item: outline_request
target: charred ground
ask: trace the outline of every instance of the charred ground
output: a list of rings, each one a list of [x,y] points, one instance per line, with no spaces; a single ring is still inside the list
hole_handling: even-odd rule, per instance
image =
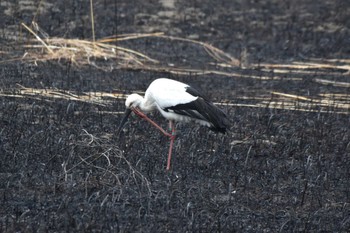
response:
[[[234,75],[181,75],[143,70],[114,69],[108,72],[92,66],[77,66],[66,60],[37,62],[19,61],[8,62],[8,52],[16,49],[21,56],[24,48],[18,49],[20,34],[16,28],[23,21],[29,23],[34,17],[43,30],[51,36],[74,38],[91,38],[89,4],[82,1],[43,2],[38,15],[35,2],[27,2],[32,8],[10,3],[1,6],[2,44],[0,116],[0,229],[4,232],[64,232],[68,231],[155,232],[290,232],[303,231],[346,232],[350,227],[350,121],[349,48],[349,3],[345,1],[260,1],[256,3],[247,1],[192,1],[175,1],[174,5],[160,1],[95,1],[96,38],[125,33],[162,31],[168,34],[209,42],[235,57],[239,58],[245,67],[216,68]],[[194,125],[179,125],[179,135],[176,141],[171,173],[165,171],[168,140],[147,124],[136,117],[131,119],[120,137],[115,134],[124,106],[124,99],[105,95],[95,101],[103,92],[117,95],[145,90],[151,81],[159,77],[168,77],[194,85],[222,107],[231,118],[231,131],[225,135],[217,135],[202,127]],[[146,39],[138,42],[127,42],[123,45],[165,60],[165,63],[205,69],[214,67],[203,53],[185,43],[171,43],[158,39]],[[152,114],[155,121],[167,123],[157,114]],[[296,60],[301,67],[307,63],[309,67],[295,69]],[[275,64],[294,65],[275,68]],[[326,65],[310,66],[311,62]]]

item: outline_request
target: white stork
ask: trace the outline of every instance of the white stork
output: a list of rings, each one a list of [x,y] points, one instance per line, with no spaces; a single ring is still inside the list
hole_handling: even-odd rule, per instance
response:
[[[125,103],[126,107],[125,115],[119,127],[118,135],[131,112],[148,121],[157,128],[165,135],[171,139],[167,164],[167,170],[171,169],[170,168],[172,149],[175,138],[175,130],[174,121],[182,121],[187,122],[191,120],[208,127],[215,132],[225,133],[229,126],[229,121],[226,114],[195,89],[188,85],[174,80],[164,78],[160,78],[153,81],[145,92],[145,96],[143,97],[137,94],[132,94],[128,96]],[[171,129],[171,133],[167,132],[161,127],[145,115],[143,112],[150,112],[156,109],[168,120]]]

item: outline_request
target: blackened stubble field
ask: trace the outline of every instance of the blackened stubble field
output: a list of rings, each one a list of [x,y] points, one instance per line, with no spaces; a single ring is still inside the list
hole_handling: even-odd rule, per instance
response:
[[[237,69],[238,76],[229,77],[216,74],[184,76],[158,72],[123,70],[107,72],[91,67],[75,67],[65,61],[51,61],[36,64],[16,62],[12,63],[1,63],[0,146],[0,228],[4,232],[73,231],[149,232],[229,232],[278,232],[313,231],[346,232],[350,227],[350,182],[349,109],[329,102],[341,99],[343,104],[349,104],[348,74],[340,69],[311,69],[279,73],[275,70],[253,69]],[[346,23],[346,4],[342,1],[326,1],[316,4],[311,1],[290,2],[262,1],[257,4],[226,1],[219,5],[201,1],[179,2],[175,9],[178,17],[170,18],[170,26],[155,12],[164,10],[161,3],[107,1],[96,4],[96,21],[101,23],[96,32],[101,36],[145,30],[153,26],[157,30],[167,29],[169,34],[195,37],[212,43],[237,56],[246,48],[251,63],[272,61],[281,64],[291,60],[301,60],[306,57],[345,59],[349,54],[348,42],[349,29]],[[165,171],[168,140],[149,125],[136,117],[131,118],[120,138],[115,134],[124,106],[124,99],[106,98],[104,105],[82,100],[85,92],[128,93],[145,90],[152,80],[161,77],[173,78],[197,86],[229,114],[232,123],[230,132],[225,135],[217,135],[202,127],[191,124],[179,125],[179,135],[176,141],[171,173]],[[59,15],[48,11],[39,17],[48,17],[55,27],[46,24],[41,20],[41,26],[51,35],[63,35],[65,18],[77,26],[68,32],[73,37],[83,37],[90,34],[87,24],[80,20],[89,7],[79,3],[66,2],[65,7],[57,5]],[[170,62],[186,59],[205,67],[209,66],[198,55],[188,52],[187,47],[175,44],[170,48],[160,43],[143,42],[133,45],[142,50],[158,48],[154,56],[167,54]],[[281,106],[276,104],[276,93],[295,94],[292,109],[287,97]],[[166,126],[166,121],[156,113],[151,117]],[[322,100],[328,94],[334,98],[322,103],[305,99]],[[33,96],[26,88],[44,91]],[[15,19],[24,19],[28,12],[21,13]],[[143,16],[142,9],[157,17]],[[55,95],[47,95],[51,89],[56,90]],[[336,81],[326,84],[321,80]]]

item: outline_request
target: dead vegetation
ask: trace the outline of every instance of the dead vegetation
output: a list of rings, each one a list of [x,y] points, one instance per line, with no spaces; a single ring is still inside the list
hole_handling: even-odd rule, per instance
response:
[[[348,29],[337,24],[345,19],[334,7],[337,1],[330,0],[316,4],[304,0],[298,3],[257,1],[252,8],[249,1],[222,1],[222,5],[211,1],[203,1],[197,6],[190,6],[192,1],[183,1],[176,6],[189,24],[205,26],[205,31],[197,30],[195,34],[207,33],[216,46],[199,41],[157,33],[123,34],[101,39],[95,37],[93,4],[90,0],[92,40],[51,37],[36,24],[41,17],[34,17],[30,26],[24,24],[13,27],[21,31],[20,38],[1,48],[2,85],[0,91],[0,153],[1,157],[0,168],[0,229],[4,232],[78,231],[119,232],[255,232],[260,231],[283,232],[345,232],[349,227],[349,134],[350,93],[349,88],[349,59],[345,59],[347,50],[334,49],[333,59],[323,59],[331,55],[326,46],[318,59],[299,56],[301,43],[313,53],[320,46],[319,42],[332,46]],[[125,93],[143,90],[152,77],[163,74],[197,84],[216,99],[228,113],[232,122],[231,131],[225,135],[216,135],[199,126],[192,125],[180,126],[173,171],[164,173],[168,141],[139,119],[131,119],[120,137],[115,134],[124,106]],[[62,23],[72,8],[84,6],[84,1],[57,1],[45,8],[50,18],[45,27],[54,25],[51,20]],[[153,17],[154,1],[146,9],[143,5],[149,1],[117,1],[135,5],[118,5],[124,9],[114,14],[126,14],[118,19],[133,17],[134,11],[142,13],[144,21],[150,14],[160,25],[163,18]],[[243,43],[239,60],[226,51],[238,51],[237,47],[226,48],[221,36],[235,44],[241,38],[250,40],[246,51]],[[327,11],[335,29],[331,34],[309,33],[313,25],[330,25],[324,15]],[[280,52],[286,39],[290,42],[293,57],[288,53],[268,59],[270,55]],[[23,15],[15,9],[25,6],[26,13],[29,5],[16,1],[10,15]],[[261,45],[270,47],[259,55],[246,53],[258,50]],[[58,16],[50,13],[53,5],[62,7]],[[86,34],[75,31],[72,35],[86,38]],[[182,27],[184,35],[190,34],[192,29]],[[99,5],[99,14],[105,14],[107,9]],[[113,1],[99,1],[109,6],[113,5]],[[162,118],[154,113],[155,120],[162,122]],[[60,30],[52,29],[63,35],[66,28]],[[80,14],[74,11],[73,15],[81,20]],[[237,30],[237,35],[231,35],[231,29]],[[86,8],[79,11],[86,17]],[[132,21],[124,20],[125,28]],[[24,16],[19,22],[28,22]],[[41,5],[51,2],[40,0]],[[107,19],[114,18],[110,11]],[[218,36],[209,33],[216,30]],[[340,46],[346,47],[344,39]],[[205,23],[209,18],[211,25]],[[105,28],[112,25],[100,25]]]
[[[51,38],[34,22],[31,28],[22,23],[23,27],[35,37],[23,45],[25,52],[20,60],[24,62],[44,62],[49,60],[62,61],[69,61],[77,67],[88,65],[107,71],[115,69],[147,70],[157,72],[166,72],[178,75],[204,75],[213,74],[226,77],[256,79],[261,80],[286,80],[301,81],[300,74],[314,76],[314,74],[336,76],[343,76],[348,75],[350,68],[350,59],[337,59],[323,60],[313,59],[303,62],[294,61],[289,64],[244,64],[243,68],[240,61],[229,54],[207,43],[189,39],[171,36],[167,36],[162,33],[128,34],[118,35],[93,41],[76,39]],[[323,93],[316,97],[302,97],[292,93],[283,93],[270,90],[254,96],[242,96],[238,98],[255,99],[256,103],[248,104],[226,103],[228,105],[235,106],[264,108],[264,107],[302,111],[318,111],[327,106],[327,113],[332,106],[335,113],[349,113],[349,105],[350,99],[348,93]],[[187,61],[188,65],[174,64],[167,64],[165,53],[162,61],[152,58],[152,54],[146,54],[117,44],[126,41],[130,42],[145,39],[160,39],[170,43],[185,43],[198,49],[204,50],[211,60],[206,65],[214,69],[195,68],[191,66],[191,61]],[[72,100],[89,102],[103,106],[107,101],[102,97],[126,98],[120,94],[98,93],[85,93],[81,95],[76,95],[65,90],[44,90],[21,87],[16,95],[4,93],[0,93],[3,96],[21,97],[26,96],[32,98],[39,95],[49,98],[64,98]],[[346,88],[350,88],[350,83],[341,81],[309,77],[316,84]],[[260,70],[259,75],[245,73],[240,71],[253,70]],[[283,74],[296,74],[292,77],[284,77]],[[66,93],[59,95],[56,93]],[[272,100],[270,95],[274,96]]]

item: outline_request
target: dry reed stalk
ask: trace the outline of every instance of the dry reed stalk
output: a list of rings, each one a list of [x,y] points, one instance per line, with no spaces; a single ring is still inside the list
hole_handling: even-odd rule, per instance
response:
[[[249,104],[229,103],[225,104],[225,106],[238,107],[259,108],[277,109],[282,110],[298,111],[303,112],[314,112],[318,113],[318,112],[322,113],[337,114],[350,114],[350,108],[348,107],[341,108],[341,109],[337,111],[331,110],[328,108],[333,106],[323,106],[327,108],[325,109],[314,109],[310,108],[310,105],[300,106],[302,105],[296,106],[295,107],[295,103],[291,104],[287,104],[284,102],[266,102],[264,103],[253,104]],[[312,107],[316,107],[318,106],[314,106]]]
[[[156,37],[168,39],[172,40],[179,41],[187,42],[199,45],[203,47],[208,54],[218,62],[221,62],[231,66],[239,66],[240,62],[239,60],[231,56],[230,54],[226,53],[219,49],[207,43],[190,39],[178,37],[161,35],[157,35]]]
[[[161,38],[173,41],[178,41],[187,42],[202,47],[207,53],[211,57],[217,62],[220,62],[230,67],[239,65],[239,61],[221,50],[209,44],[202,42],[184,38],[163,35],[163,33],[133,34],[126,34],[102,39],[95,41],[91,41],[75,39],[51,38],[46,38],[45,41],[29,27],[24,24],[22,24],[29,32],[35,36],[36,40],[40,42],[39,46],[34,44],[24,46],[28,48],[38,49],[42,48],[46,49],[48,53],[36,51],[29,51],[26,56],[26,60],[33,61],[58,60],[63,59],[71,60],[77,66],[88,64],[92,64],[90,61],[91,58],[98,59],[98,58],[108,60],[117,60],[116,67],[119,68],[138,69],[143,68],[156,71],[161,71],[168,70],[171,72],[189,72],[186,70],[182,70],[179,68],[173,70],[171,66],[161,67],[154,66],[154,64],[159,64],[159,61],[137,51],[119,46],[110,44],[109,43],[143,38],[148,37],[154,37]]]
[[[319,58],[310,58],[311,61],[316,61],[320,62],[320,61],[324,62],[335,63],[349,63],[350,65],[350,59],[325,59],[321,58],[323,59]]]
[[[95,43],[95,28],[94,24],[95,26],[94,17],[93,4],[93,0],[90,0],[90,9],[91,25],[92,33],[93,43]]]
[[[331,80],[327,80],[318,78],[315,78],[314,81],[318,83],[320,83],[324,85],[332,85],[338,87],[343,87],[348,88],[350,87],[350,83],[346,82],[339,82]]]
[[[42,39],[29,27],[22,23],[23,27],[27,29],[32,34],[35,36],[36,40],[40,42],[39,44],[33,44],[23,46],[35,50],[27,52],[23,60],[36,61],[55,60],[66,59],[71,61],[78,66],[88,64],[92,64],[91,59],[117,60],[122,67],[127,63],[130,67],[134,64],[138,66],[142,66],[146,63],[158,63],[158,61],[149,57],[146,55],[134,50],[98,41],[98,42],[76,39],[50,38]],[[46,50],[37,51],[34,49],[44,49]],[[44,52],[48,50],[48,54]]]
[[[76,94],[67,90],[53,89],[28,88],[21,86],[20,85],[16,94],[3,92],[0,92],[0,96],[8,97],[23,98],[33,98],[44,97],[44,99],[49,101],[53,99],[61,99],[73,101],[84,102],[102,106],[106,106],[113,103],[114,99],[125,99],[126,95],[119,93],[93,92],[87,92]]]
[[[298,100],[312,101],[312,99],[301,96],[290,94],[283,93],[277,92],[271,92],[271,94],[282,96],[295,99]]]
[[[21,25],[26,28],[29,32],[33,34],[38,41],[44,46],[45,46],[45,47],[47,50],[48,51],[51,53],[53,53],[53,52],[43,40],[30,28],[23,23]]]
[[[297,71],[299,73],[315,73],[316,69],[318,74],[323,71],[321,70],[328,70],[328,74],[331,70],[338,70],[337,74],[338,73],[340,72],[345,74],[350,71],[350,65],[346,64],[345,65],[327,64],[318,63],[304,62],[294,62],[291,64],[269,64],[265,63],[257,64],[252,64],[251,67],[273,69],[277,74],[277,72],[282,73],[289,73]]]
[[[239,66],[239,61],[230,55],[215,47],[209,44],[202,42],[184,38],[170,36],[166,36],[162,33],[134,34],[129,34],[119,35],[94,41],[81,40],[77,39],[51,38],[41,31],[38,25],[34,27],[44,36],[44,40],[30,28],[24,24],[22,24],[35,38],[34,43],[24,46],[31,49],[23,56],[23,60],[36,61],[55,60],[66,59],[78,66],[85,65],[94,65],[99,68],[95,63],[97,59],[115,61],[114,68],[122,68],[140,70],[147,70],[159,72],[166,72],[181,75],[208,75],[213,74],[223,76],[255,79],[260,80],[288,80],[299,81],[304,80],[301,78],[276,76],[275,73],[285,73],[289,72],[302,73],[316,73],[323,72],[316,69],[325,69],[332,73],[330,69],[345,70],[350,70],[350,65],[326,64],[314,62],[295,62],[291,64],[259,64],[260,71],[267,69],[273,69],[273,73],[267,70],[268,74],[262,75],[245,74],[238,72],[213,69],[204,70],[200,69],[161,65],[159,61],[150,57],[143,53],[111,43],[144,38],[159,38],[167,40],[171,42],[177,41],[189,43],[203,48],[206,52],[214,61],[208,64],[224,68],[231,68]],[[305,111],[309,111],[311,106],[301,101],[306,101],[313,104],[313,106],[326,107],[332,106],[338,109],[348,110],[349,106],[348,102],[350,98],[344,97],[341,100],[333,98],[326,98],[314,99],[301,96],[277,92],[270,93],[283,99],[271,101],[271,97],[264,97],[259,96],[251,99],[261,102],[250,106],[259,107],[273,106],[276,108]],[[22,89],[20,95],[32,96],[39,95],[49,98],[64,98],[72,100],[90,102],[96,104],[107,104],[108,102],[103,103],[96,97],[90,97],[94,94],[84,94],[77,96],[71,95],[68,92],[58,93],[53,90],[45,93],[43,90],[32,90]],[[317,78],[312,80],[321,84],[349,88],[350,84],[345,82],[331,81]],[[350,61],[344,60],[330,60],[327,62],[341,62],[345,63]],[[252,63],[251,68],[258,66]],[[101,97],[106,96],[104,93],[100,93]]]
[[[273,98],[269,95],[240,97],[240,99],[256,101],[256,103],[249,104],[229,103],[215,103],[219,105],[241,107],[265,108],[276,109],[280,109],[296,111],[315,112],[337,113],[350,114],[350,102],[349,95],[341,94],[335,94],[328,93],[319,96],[322,98],[309,98],[302,96],[272,91],[271,94],[282,97],[282,99]],[[27,88],[20,85],[17,93],[7,93],[4,91],[0,92],[0,96],[16,98],[28,98],[47,101],[53,101],[53,99],[61,99],[88,103],[103,106],[108,106],[115,102],[115,99],[120,99],[121,102],[127,97],[123,94],[117,93],[95,92],[86,92],[77,94],[65,90],[53,89],[45,89]],[[121,114],[124,112],[105,112],[103,113],[114,114]],[[74,113],[79,115],[79,112]]]
[[[347,98],[341,100],[333,98],[329,98],[330,94],[328,94],[328,97],[319,99],[313,98],[308,98],[301,96],[277,92],[271,92],[272,94],[281,96],[286,97],[290,99],[294,99],[298,101],[303,100],[303,101],[307,101],[313,104],[318,107],[332,107],[340,109],[348,110],[349,112],[350,108],[350,104],[348,102],[350,99],[348,95]],[[297,102],[299,106],[300,105],[307,106],[307,103]],[[283,101],[283,103],[288,105],[288,101]],[[289,101],[289,103],[293,104],[296,102],[294,101]],[[275,104],[279,104],[282,103],[282,102],[275,102]]]

